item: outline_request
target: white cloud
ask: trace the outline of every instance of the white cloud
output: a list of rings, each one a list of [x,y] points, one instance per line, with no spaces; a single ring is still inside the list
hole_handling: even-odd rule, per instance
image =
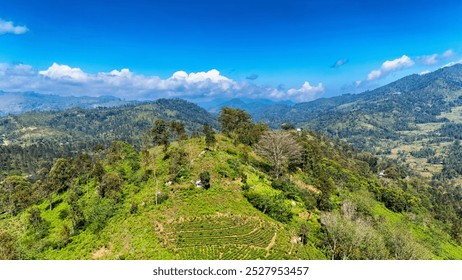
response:
[[[408,56],[404,55],[400,58],[398,58],[391,61],[385,61],[382,65],[382,66],[381,70],[384,72],[389,72],[394,71],[413,66],[415,64],[414,63]]]
[[[19,34],[23,34],[29,31],[29,29],[25,26],[15,26],[13,22],[11,21],[6,21],[2,19],[0,19],[0,35],[6,34],[9,33],[19,35]]]
[[[193,83],[208,82],[217,83],[225,81],[227,82],[231,81],[229,79],[223,76],[221,76],[219,71],[215,69],[212,69],[211,71],[205,72],[192,73],[188,74],[186,72],[182,71],[178,71],[173,74],[171,78],[168,79],[173,80],[183,80],[189,83]]]
[[[413,66],[415,63],[408,56],[404,55],[402,57],[389,61],[388,60],[383,63],[380,69],[371,71],[368,75],[368,80],[376,80],[384,77],[390,73],[396,71]]]
[[[285,90],[280,88],[258,86],[248,82],[238,82],[222,75],[219,71],[214,69],[204,72],[187,73],[183,71],[178,71],[172,74],[169,78],[163,79],[157,76],[147,76],[136,74],[128,69],[114,70],[107,72],[87,73],[81,69],[62,64],[54,63],[47,69],[39,71],[28,65],[21,64],[17,65],[5,64],[0,64],[0,90],[13,92],[18,91],[33,91],[41,93],[56,94],[67,96],[96,96],[109,95],[131,100],[150,100],[160,98],[171,98],[176,97],[191,100],[197,100],[218,97],[231,97],[270,98],[279,100],[310,101],[324,93],[325,89],[322,83],[312,86],[309,82],[305,82],[301,88]]]
[[[417,61],[422,64],[427,65],[434,65],[438,63],[442,60],[450,58],[455,56],[455,52],[453,50],[449,49],[442,54],[435,54],[417,57]]]
[[[371,71],[368,75],[368,80],[375,80],[380,78],[383,74],[382,70],[375,70]]]
[[[43,71],[39,71],[39,74],[48,77],[52,79],[58,80],[62,79],[71,80],[82,82],[87,80],[89,76],[85,73],[79,68],[72,68],[66,65],[60,65],[56,63],[52,63],[54,64],[48,68],[49,69]]]
[[[122,77],[132,77],[133,75],[133,74],[129,69],[125,68],[120,71],[116,70],[111,71],[109,74],[113,76]]]
[[[293,100],[295,100],[301,102],[310,101],[315,99],[325,92],[325,88],[322,83],[318,83],[318,85],[317,86],[313,86],[308,82],[306,81],[300,89],[289,89],[287,92],[288,97]]]

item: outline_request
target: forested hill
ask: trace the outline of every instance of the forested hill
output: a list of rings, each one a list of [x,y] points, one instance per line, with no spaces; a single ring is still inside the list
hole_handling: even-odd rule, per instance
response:
[[[203,124],[209,124],[217,128],[217,118],[195,104],[179,99],[161,99],[154,102],[139,104],[127,105],[119,107],[87,109],[74,108],[62,111],[30,112],[18,115],[10,115],[0,118],[0,170],[5,172],[13,170],[32,171],[36,166],[46,165],[55,158],[78,154],[83,151],[91,150],[97,145],[107,146],[114,140],[122,140],[139,147],[142,143],[143,137],[152,126],[156,120],[161,119],[168,121],[178,121],[182,123],[189,134],[202,129]]]
[[[161,129],[167,122],[157,122],[150,134],[151,141],[140,151],[128,143],[115,141],[108,148],[54,161],[53,166],[45,171],[39,180],[19,174],[11,174],[0,181],[0,259],[292,259],[462,259],[462,233],[460,192],[434,188],[418,177],[411,176],[399,166],[366,154],[355,153],[345,143],[335,142],[321,135],[305,131],[269,131],[262,125],[250,123],[250,117],[241,111],[226,109],[219,115],[224,134],[217,135],[206,125],[201,136],[187,139],[182,137],[172,142],[162,140],[171,133]],[[377,170],[386,170],[386,176],[377,176]]]
[[[411,75],[374,90],[355,95],[351,94],[325,99],[319,99],[312,102],[296,104],[292,107],[267,108],[264,112],[254,114],[254,119],[266,122],[275,127],[279,126],[285,122],[294,124],[300,127],[308,128],[346,140],[354,145],[358,150],[368,150],[380,155],[385,155],[410,165],[414,169],[427,176],[436,176],[452,177],[462,174],[461,170],[451,165],[457,159],[450,159],[453,155],[452,150],[457,149],[459,144],[455,140],[462,139],[462,64],[457,64],[450,67],[445,67],[434,72],[423,75]]]
[[[462,87],[462,63],[449,67],[445,67],[433,72],[423,75],[411,75],[376,89],[358,94],[347,94],[330,98],[321,98],[310,102],[300,103],[290,106],[280,106],[265,108],[265,112],[255,113],[254,118],[259,121],[264,121],[277,128],[280,124],[276,119],[297,124],[307,123],[315,125],[319,123],[318,117],[324,120],[334,120],[339,115],[344,115],[352,113],[393,113],[393,117],[404,117],[412,124],[433,121],[440,113],[449,111],[451,108],[462,105],[461,91]]]

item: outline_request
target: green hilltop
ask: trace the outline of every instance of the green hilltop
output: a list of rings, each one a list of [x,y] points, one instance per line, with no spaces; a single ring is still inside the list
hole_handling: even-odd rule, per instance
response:
[[[34,181],[20,174],[9,174],[2,181],[0,187],[0,259],[462,259],[461,239],[462,227],[457,217],[458,205],[451,192],[434,190],[423,177],[409,176],[405,168],[365,153],[355,153],[346,143],[333,141],[313,132],[289,130],[268,132],[262,124],[252,124],[245,112],[227,108],[219,115],[224,134],[215,134],[210,127],[204,127],[205,136],[186,137],[178,129],[172,143],[172,133],[166,122],[156,121],[149,131],[148,143],[138,148],[123,141],[115,141],[106,149],[98,149],[72,157],[58,159],[40,179]],[[275,141],[279,135],[285,144],[279,162],[265,151],[265,141]],[[377,175],[377,171],[384,169],[386,174]],[[298,148],[288,152],[287,146]]]

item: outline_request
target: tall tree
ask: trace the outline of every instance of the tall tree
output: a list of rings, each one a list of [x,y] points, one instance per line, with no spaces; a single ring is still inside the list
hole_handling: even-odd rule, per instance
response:
[[[49,197],[50,201],[50,210],[52,210],[53,195],[55,192],[59,192],[65,190],[69,187],[70,181],[73,176],[73,166],[70,159],[59,158],[55,163],[48,175],[47,182],[45,185],[46,189],[45,190]]]
[[[271,162],[274,167],[274,171],[277,178],[280,176],[283,171],[289,164],[291,162],[299,161],[301,157],[302,153],[302,147],[298,143],[291,133],[284,131],[273,131],[267,133],[263,135],[259,141],[256,146],[256,151],[262,156]]]
[[[161,119],[157,120],[156,120],[153,127],[150,131],[149,136],[150,134],[151,142],[155,145],[164,145],[164,151],[166,151],[169,145],[170,130],[167,122]]]
[[[201,183],[204,189],[209,189],[211,185],[210,184],[210,173],[207,171],[203,171],[205,172],[201,172],[199,175]]]
[[[8,214],[15,215],[19,211],[27,207],[32,200],[32,184],[23,177],[21,176],[9,176],[0,183],[0,211],[4,211],[10,213]]]
[[[224,134],[228,136],[231,136],[232,131],[233,132],[241,126],[246,123],[251,123],[251,116],[247,113],[244,111],[240,109],[235,109],[227,107],[224,107],[220,112],[219,119],[220,125]]]
[[[215,134],[211,126],[207,124],[206,123],[203,127],[203,131],[205,135],[205,143],[207,147],[208,148],[213,147],[216,143],[217,141],[215,137]]]
[[[262,134],[269,130],[267,124],[260,123],[254,124],[251,120],[251,116],[243,110],[225,107],[221,111],[219,116],[219,120],[223,133],[234,140],[236,144],[240,143],[248,145],[252,145],[258,142]]]
[[[170,124],[171,134],[176,138],[173,140],[185,140],[188,138],[186,132],[184,124],[178,121],[171,121]]]
[[[49,222],[44,219],[41,215],[41,210],[37,207],[32,207],[27,211],[28,215],[27,217],[28,223],[28,227],[31,232],[36,240],[38,240],[48,235],[49,229]]]
[[[103,176],[100,184],[98,188],[98,192],[100,196],[104,198],[104,197],[113,199],[117,201],[121,192],[122,188],[122,182],[123,182],[118,173],[108,173]]]
[[[9,233],[6,231],[0,229],[0,260],[12,260],[16,258],[15,240],[13,236]]]

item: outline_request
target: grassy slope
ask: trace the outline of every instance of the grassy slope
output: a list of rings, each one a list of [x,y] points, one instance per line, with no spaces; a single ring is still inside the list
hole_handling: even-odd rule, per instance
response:
[[[154,164],[141,156],[141,169],[134,170],[127,159],[114,163],[105,162],[106,172],[119,172],[124,176],[122,202],[114,207],[110,218],[101,220],[101,224],[91,224],[67,240],[63,234],[63,224],[71,226],[70,217],[62,214],[70,209],[67,201],[68,191],[55,196],[53,210],[49,210],[47,200],[37,206],[42,210],[42,217],[50,224],[47,237],[36,239],[27,227],[27,214],[23,212],[14,218],[0,217],[0,228],[6,228],[18,239],[19,257],[25,259],[320,259],[329,258],[329,253],[323,246],[326,238],[319,219],[322,212],[316,208],[308,210],[302,201],[285,199],[284,203],[290,206],[294,217],[288,224],[280,223],[254,208],[243,195],[240,173],[246,174],[248,184],[252,190],[260,194],[273,195],[282,192],[271,188],[271,178],[254,164],[243,163],[241,148],[233,145],[230,139],[218,135],[218,144],[212,151],[206,150],[203,139],[190,139],[182,144],[188,155],[185,174],[170,185],[165,183],[171,180],[168,170],[170,161],[165,159],[161,147],[149,150],[149,158],[155,158]],[[344,169],[349,164],[330,159],[332,166],[357,181],[354,189],[339,187],[332,199],[334,207],[333,212],[338,212],[342,201],[354,201],[361,216],[370,220],[375,230],[383,236],[397,228],[404,229],[410,240],[419,250],[418,258],[462,259],[462,248],[451,241],[450,237],[442,230],[442,226],[422,210],[414,213],[397,213],[388,209],[380,202],[376,201],[365,185],[367,179]],[[107,201],[98,199],[95,180],[91,179],[85,183],[77,183],[83,191],[80,202],[84,207],[85,216],[90,217],[102,205],[107,205]],[[311,183],[314,179],[299,170],[292,175],[292,181],[300,188],[308,188],[314,197],[318,191]],[[158,205],[155,204],[156,183],[153,177],[142,179],[146,169],[152,169],[156,170],[159,190],[163,193],[168,193],[168,199]],[[205,170],[210,171],[212,188],[206,190],[196,187],[194,182],[199,179],[199,173]],[[308,243],[304,245],[297,241],[299,225],[306,222],[309,228]],[[263,160],[251,151],[249,162],[255,163]],[[131,211],[135,204],[138,211]],[[353,160],[344,159],[347,163]]]

